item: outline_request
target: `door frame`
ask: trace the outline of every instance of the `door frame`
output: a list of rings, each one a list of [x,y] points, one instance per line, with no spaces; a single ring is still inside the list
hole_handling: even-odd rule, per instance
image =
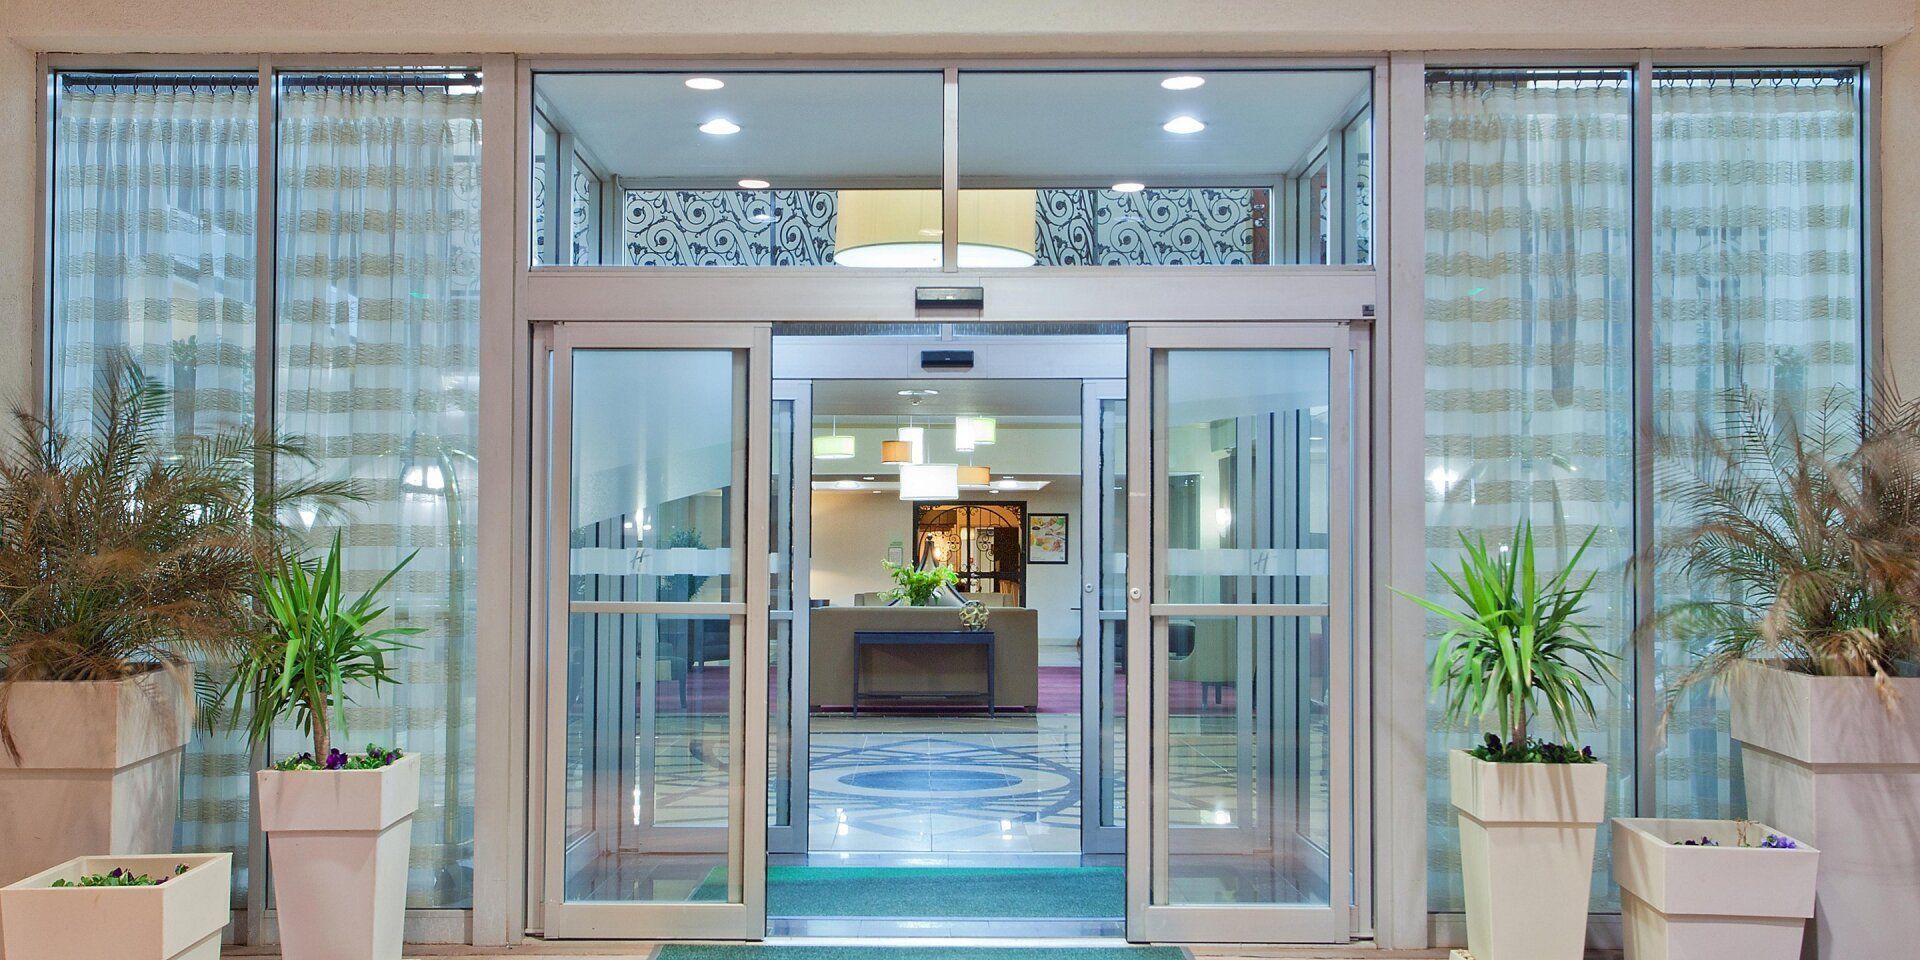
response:
[[[568,322],[551,325],[544,364],[546,387],[535,397],[548,427],[543,451],[547,464],[544,500],[535,509],[545,511],[545,624],[535,648],[538,672],[545,671],[544,770],[535,771],[544,787],[544,824],[538,853],[543,867],[542,921],[547,938],[713,939],[759,940],[767,930],[765,897],[768,704],[769,523],[770,481],[770,325],[749,323],[655,324]],[[730,350],[743,357],[745,368],[733,471],[733,575],[742,588],[737,599],[715,603],[594,601],[590,613],[683,612],[726,615],[732,619],[729,680],[728,903],[567,901],[566,896],[566,694],[569,615],[580,604],[569,600],[573,353],[580,350],[675,350]]]
[[[790,611],[770,607],[769,618],[790,620],[788,660],[784,688],[788,700],[786,722],[792,739],[786,773],[789,788],[787,800],[788,824],[768,827],[767,849],[770,854],[808,854],[810,843],[810,666],[812,431],[812,380],[782,378],[771,382],[770,404],[786,402],[793,404],[792,434],[788,447],[792,490],[787,503],[791,526],[789,585]]]
[[[1342,943],[1352,939],[1357,901],[1370,895],[1358,882],[1370,847],[1355,800],[1370,791],[1370,759],[1360,753],[1355,707],[1368,676],[1355,627],[1359,603],[1366,598],[1364,566],[1355,563],[1357,517],[1370,501],[1361,450],[1369,439],[1361,414],[1367,385],[1363,334],[1345,321],[1316,323],[1131,324],[1127,384],[1128,538],[1128,563],[1127,884],[1129,941]],[[1328,625],[1328,778],[1329,902],[1324,906],[1248,905],[1175,905],[1165,902],[1170,832],[1167,724],[1161,721],[1168,698],[1167,671],[1153,668],[1165,662],[1169,645],[1165,618],[1176,615],[1326,616]],[[1329,354],[1329,592],[1327,604],[1171,604],[1160,601],[1167,545],[1165,526],[1166,476],[1156,469],[1156,440],[1164,435],[1164,380],[1158,374],[1157,356],[1172,349],[1317,349]]]

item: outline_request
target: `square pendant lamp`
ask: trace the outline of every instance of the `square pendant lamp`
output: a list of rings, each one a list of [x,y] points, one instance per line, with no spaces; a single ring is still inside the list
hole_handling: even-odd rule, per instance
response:
[[[922,500],[949,499],[958,497],[958,467],[954,464],[905,464],[901,466],[900,485],[900,498],[907,501]]]
[[[989,417],[970,417],[971,423],[970,431],[972,442],[976,445],[982,446],[995,444],[997,437],[997,419]]]
[[[991,470],[985,466],[963,465],[957,468],[957,482],[962,485],[981,486],[989,484],[991,479]]]
[[[910,458],[907,462],[913,464],[926,464],[925,428],[917,426],[901,427],[898,434],[899,440],[909,444],[911,452]]]
[[[977,417],[955,417],[954,424],[954,449],[959,452],[972,452],[976,446],[974,428]]]

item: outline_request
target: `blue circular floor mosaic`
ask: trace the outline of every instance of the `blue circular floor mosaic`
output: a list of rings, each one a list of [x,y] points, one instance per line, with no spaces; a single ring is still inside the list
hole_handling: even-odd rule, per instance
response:
[[[983,770],[947,769],[892,769],[844,774],[838,778],[840,783],[853,787],[876,790],[925,792],[932,791],[955,793],[1003,789],[1020,784],[1022,777]]]

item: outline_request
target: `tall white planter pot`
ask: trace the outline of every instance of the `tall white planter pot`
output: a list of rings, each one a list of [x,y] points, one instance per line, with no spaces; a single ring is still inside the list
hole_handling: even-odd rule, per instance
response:
[[[419,757],[409,754],[389,766],[371,770],[305,771],[262,770],[256,773],[262,828],[267,835],[283,960],[396,960],[401,956],[412,818],[419,801]]]
[[[181,759],[192,728],[191,673],[154,671],[111,682],[18,682],[7,692],[6,715],[19,753],[18,759],[0,747],[0,884],[11,883],[82,855],[158,853],[171,849],[177,808]]]
[[[1584,950],[1596,831],[1605,811],[1606,765],[1596,764],[1490,763],[1458,750],[1450,752],[1451,803],[1458,810],[1469,948],[1474,960],[1582,960]]]
[[[79,857],[0,889],[0,906],[15,918],[4,932],[5,956],[12,960],[219,960],[222,935],[231,915],[231,853],[203,854]],[[84,875],[105,873],[120,867],[137,874],[168,877],[165,883],[150,886],[55,888],[56,880],[76,881]],[[189,869],[175,876],[172,870],[183,863]]]
[[[1626,960],[1798,960],[1808,919],[1813,915],[1816,875],[1820,865],[1820,851],[1803,844],[1787,850],[1739,846],[1742,826],[1730,820],[1615,818],[1611,832],[1613,875],[1622,892],[1623,943]],[[1747,841],[1757,845],[1770,833],[1784,832],[1758,823],[1745,825]],[[1675,844],[1676,839],[1713,839],[1719,846]]]
[[[1891,679],[1899,709],[1890,713],[1871,679],[1808,676],[1753,662],[1737,667],[1731,682],[1732,737],[1740,743],[1749,815],[1822,850],[1811,934],[1804,955],[1830,960],[1909,956],[1920,949],[1920,679]]]

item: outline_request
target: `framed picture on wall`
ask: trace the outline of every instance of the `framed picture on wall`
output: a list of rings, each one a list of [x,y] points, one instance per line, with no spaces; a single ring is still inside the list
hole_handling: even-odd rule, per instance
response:
[[[1027,558],[1029,564],[1065,564],[1069,562],[1069,514],[1058,514],[1033,513],[1028,515],[1028,545]]]

